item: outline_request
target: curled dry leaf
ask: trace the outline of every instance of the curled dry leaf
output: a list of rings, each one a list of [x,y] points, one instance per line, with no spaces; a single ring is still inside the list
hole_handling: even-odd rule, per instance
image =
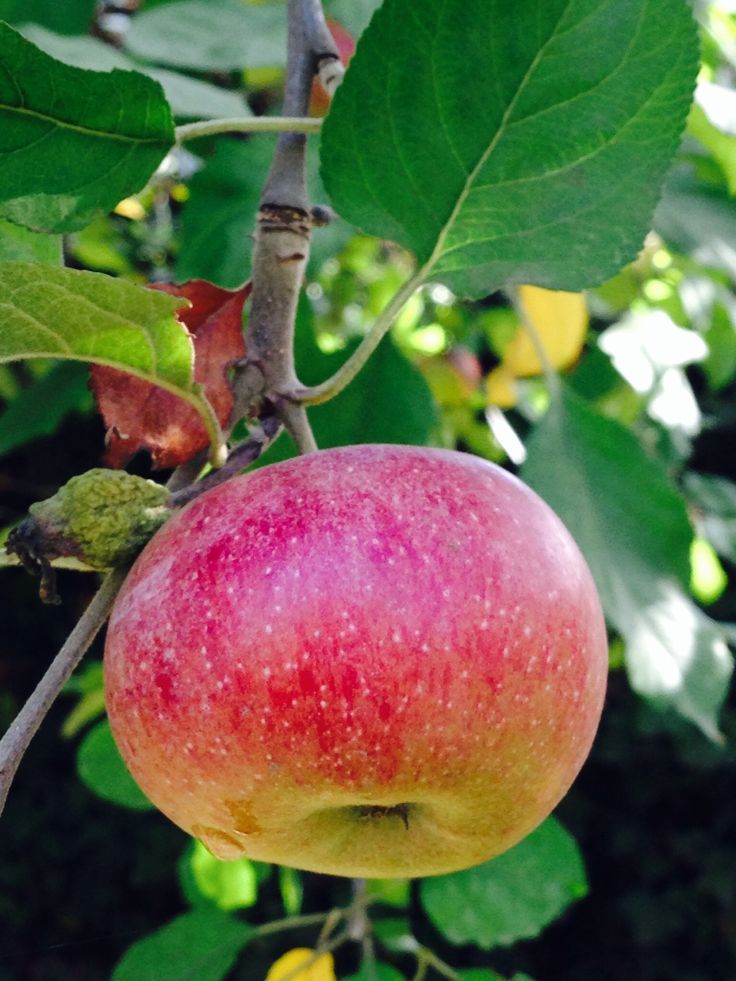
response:
[[[208,437],[201,419],[194,408],[171,393],[134,376],[105,366],[93,366],[91,370],[91,387],[107,428],[105,465],[122,468],[140,448],[150,451],[155,468],[162,469],[182,465],[207,446]],[[194,378],[201,385],[221,425],[226,424],[233,405],[233,396],[228,377],[227,367],[243,357],[245,352],[242,330],[243,305],[250,293],[250,284],[234,291],[224,289],[202,280],[193,280],[181,285],[157,284],[150,287],[188,299],[192,306],[178,310],[177,315],[192,335],[195,355]]]

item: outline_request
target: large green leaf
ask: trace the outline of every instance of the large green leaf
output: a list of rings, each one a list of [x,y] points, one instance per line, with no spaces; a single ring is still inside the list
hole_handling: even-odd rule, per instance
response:
[[[518,940],[536,936],[573,902],[587,894],[587,884],[582,858],[573,837],[553,818],[548,818],[543,824],[508,852],[489,862],[457,873],[423,880],[419,888],[422,905],[437,929],[452,943],[458,945],[471,943],[484,949],[512,944]]]
[[[146,61],[204,71],[224,71],[284,64],[286,59],[286,13],[282,6],[247,6],[236,0],[183,0],[139,13],[133,20],[125,38],[126,49]]]
[[[717,738],[717,715],[726,693],[732,665],[722,632],[687,597],[690,546],[693,535],[683,500],[673,488],[664,469],[645,454],[634,435],[618,423],[601,415],[572,392],[564,392],[553,404],[528,443],[528,458],[522,470],[522,477],[553,507],[576,539],[593,573],[607,618],[626,639],[626,663],[632,686],[641,694],[674,708],[701,727],[709,736]]]
[[[243,97],[236,92],[223,89],[209,83],[174,72],[140,65],[112,46],[92,37],[66,37],[32,24],[20,28],[25,37],[54,58],[79,68],[101,71],[109,71],[115,68],[139,71],[156,80],[161,85],[174,114],[181,118],[208,118],[250,116],[250,111]]]
[[[126,952],[112,974],[112,981],[221,981],[228,975],[240,952],[253,933],[253,928],[215,908],[201,908],[178,917],[154,933],[134,943]]]
[[[60,236],[35,232],[13,223],[0,220],[0,262],[8,261],[39,262],[55,265],[61,265],[62,259],[62,241]]]
[[[193,346],[187,330],[175,317],[174,311],[183,304],[182,299],[101,274],[40,265],[9,262],[0,264],[0,316],[4,325],[0,335],[0,362],[37,357],[52,357],[105,364],[131,373],[168,389],[197,407],[201,404],[192,382]]]
[[[0,217],[41,231],[69,231],[85,226],[97,213],[109,210],[121,199],[139,190],[148,180],[172,144],[174,136],[171,112],[159,84],[136,72],[91,73],[54,60],[5,24],[0,23]]]
[[[637,254],[646,233],[665,173],[674,155],[690,103],[698,59],[696,28],[685,0],[405,0],[386,0],[367,28],[323,127],[322,168],[325,185],[338,211],[350,222],[376,235],[391,238],[416,252],[425,276],[439,278],[464,295],[481,296],[505,282],[529,282],[573,291],[604,280]]]
[[[105,720],[95,725],[87,734],[80,744],[77,755],[77,771],[82,782],[95,794],[105,800],[135,810],[148,810],[154,807],[135,782],[125,766],[114,741],[109,723]]]

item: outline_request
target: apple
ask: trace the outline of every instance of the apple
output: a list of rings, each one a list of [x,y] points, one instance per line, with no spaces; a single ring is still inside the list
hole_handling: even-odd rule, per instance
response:
[[[452,451],[373,444],[318,452],[234,478],[196,499],[155,534],[136,561],[111,613],[105,652],[106,700],[114,738],[135,780],[162,811],[221,858],[249,857],[319,872],[362,877],[414,877],[457,870],[499,855],[532,830],[563,797],[589,752],[602,709],[607,671],[607,633],[589,569],[570,535],[549,507],[517,478],[481,459]]]

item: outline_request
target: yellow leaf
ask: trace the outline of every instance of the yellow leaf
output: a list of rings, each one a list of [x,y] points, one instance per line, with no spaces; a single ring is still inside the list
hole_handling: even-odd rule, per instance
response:
[[[486,378],[486,395],[488,403],[504,409],[512,408],[516,405],[518,398],[517,386],[514,374],[504,362],[492,370]]]
[[[559,369],[567,368],[577,360],[584,344],[588,323],[588,312],[583,294],[548,290],[534,286],[524,285],[519,288],[519,301],[525,316],[534,327],[553,367]],[[521,325],[504,351],[503,363],[517,377],[526,377],[540,374],[543,369],[529,334]]]
[[[333,956],[329,953],[323,953],[313,960],[316,951],[308,948],[296,948],[289,951],[277,960],[271,967],[265,981],[311,981],[336,981]]]

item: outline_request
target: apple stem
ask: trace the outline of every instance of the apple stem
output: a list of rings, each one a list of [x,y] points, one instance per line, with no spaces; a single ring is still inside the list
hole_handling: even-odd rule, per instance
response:
[[[106,620],[116,596],[127,574],[127,569],[119,569],[109,573],[37,686],[0,741],[0,815],[3,810],[11,784],[22,759],[32,739],[52,705]]]

